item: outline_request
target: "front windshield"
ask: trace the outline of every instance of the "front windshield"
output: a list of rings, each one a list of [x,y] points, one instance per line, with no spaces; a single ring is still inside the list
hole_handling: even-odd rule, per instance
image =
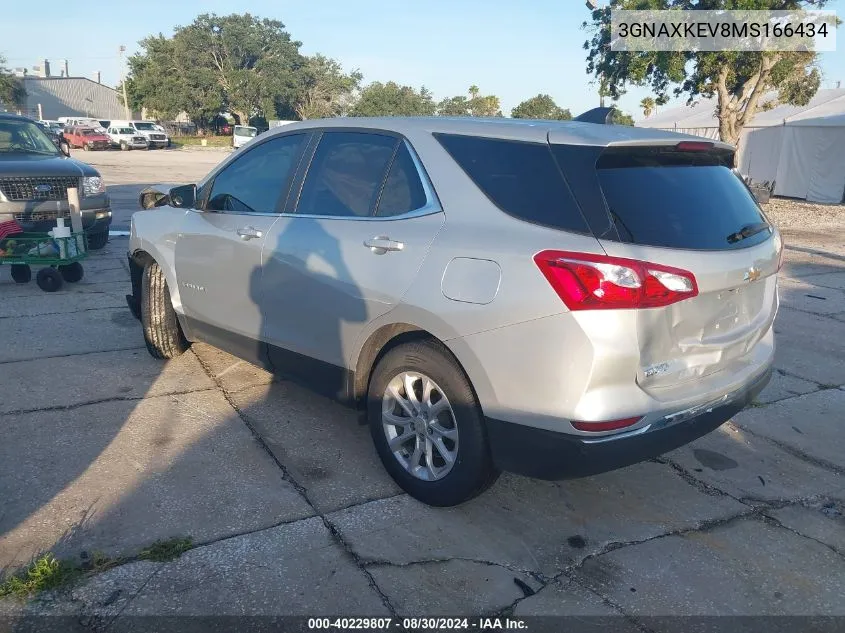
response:
[[[137,130],[151,131],[155,131],[156,127],[155,123],[147,122],[137,122],[133,124]]]
[[[0,119],[0,153],[22,153],[56,155],[58,152],[54,144],[39,126],[27,120],[9,119]]]
[[[84,129],[80,131],[81,135],[87,136],[96,134],[96,131],[92,129]]]
[[[133,134],[134,130],[130,128],[119,128],[117,131],[118,134],[129,135]]]

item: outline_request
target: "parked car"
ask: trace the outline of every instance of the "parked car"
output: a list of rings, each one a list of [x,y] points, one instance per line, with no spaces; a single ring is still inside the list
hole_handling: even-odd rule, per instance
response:
[[[58,217],[69,218],[67,188],[79,189],[83,227],[88,233],[89,248],[100,249],[107,243],[112,216],[109,199],[103,179],[95,168],[83,162],[70,158],[68,151],[57,149],[40,127],[30,119],[16,115],[0,113],[0,221],[15,220],[26,232],[46,232],[54,228]]]
[[[130,120],[132,121],[111,121],[112,127],[126,127],[134,129],[136,132],[146,137],[150,149],[159,148],[170,147],[171,143],[169,136],[165,131],[163,127],[152,121]]]
[[[257,136],[258,132],[257,128],[250,126],[241,126],[235,125],[233,131],[233,148],[236,150]]]
[[[106,131],[111,141],[112,147],[119,148],[124,151],[134,149],[149,149],[147,138],[132,128],[130,127],[111,127]]]
[[[98,132],[95,128],[74,126],[64,130],[64,138],[69,144],[71,148],[81,148],[87,151],[92,150],[105,150],[111,148],[111,139],[105,134]]]
[[[99,120],[99,125],[103,128],[107,130],[111,125],[111,121],[109,120]]]
[[[426,504],[448,506],[468,500],[489,486],[501,470],[547,479],[587,476],[655,457],[712,431],[752,401],[770,379],[774,352],[773,323],[778,307],[777,279],[783,242],[743,182],[731,171],[734,146],[657,130],[594,123],[434,118],[314,119],[272,131],[232,154],[197,185],[145,190],[131,222],[129,257],[133,291],[127,303],[141,321],[148,351],[157,358],[176,357],[194,341],[205,341],[356,407],[368,422],[382,464],[402,488]]]
[[[107,126],[103,126],[99,120],[87,117],[59,117],[57,121],[66,128],[71,127],[87,127],[92,128],[105,135]]]

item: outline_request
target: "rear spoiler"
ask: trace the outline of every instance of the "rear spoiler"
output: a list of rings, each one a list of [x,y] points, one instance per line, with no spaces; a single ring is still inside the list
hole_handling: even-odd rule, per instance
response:
[[[616,108],[598,107],[583,113],[574,119],[574,121],[588,123],[601,124],[605,124],[609,125],[613,124],[613,113]]]

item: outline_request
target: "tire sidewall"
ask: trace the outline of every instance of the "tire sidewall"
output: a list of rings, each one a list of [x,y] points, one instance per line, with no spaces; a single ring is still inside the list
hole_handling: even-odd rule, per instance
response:
[[[467,501],[485,489],[493,471],[483,418],[469,382],[458,365],[447,353],[433,344],[401,345],[391,350],[380,360],[371,377],[368,393],[368,410],[367,415],[374,444],[387,471],[404,490],[419,500],[433,506],[451,506]],[[387,384],[397,375],[405,371],[421,373],[429,377],[444,391],[453,411],[459,439],[458,456],[450,472],[442,479],[430,482],[419,480],[404,469],[390,450],[383,428],[381,416],[383,395]]]

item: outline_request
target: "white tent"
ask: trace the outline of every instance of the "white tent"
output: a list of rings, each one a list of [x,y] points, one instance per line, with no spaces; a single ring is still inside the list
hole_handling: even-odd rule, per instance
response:
[[[743,131],[739,146],[739,170],[756,182],[776,182],[774,194],[793,197],[815,202],[840,203],[845,195],[845,89],[820,90],[806,106],[783,105],[759,112]],[[716,98],[701,100],[693,106],[674,108],[638,122],[636,126],[664,129],[716,139],[718,135],[718,121],[716,115]]]

